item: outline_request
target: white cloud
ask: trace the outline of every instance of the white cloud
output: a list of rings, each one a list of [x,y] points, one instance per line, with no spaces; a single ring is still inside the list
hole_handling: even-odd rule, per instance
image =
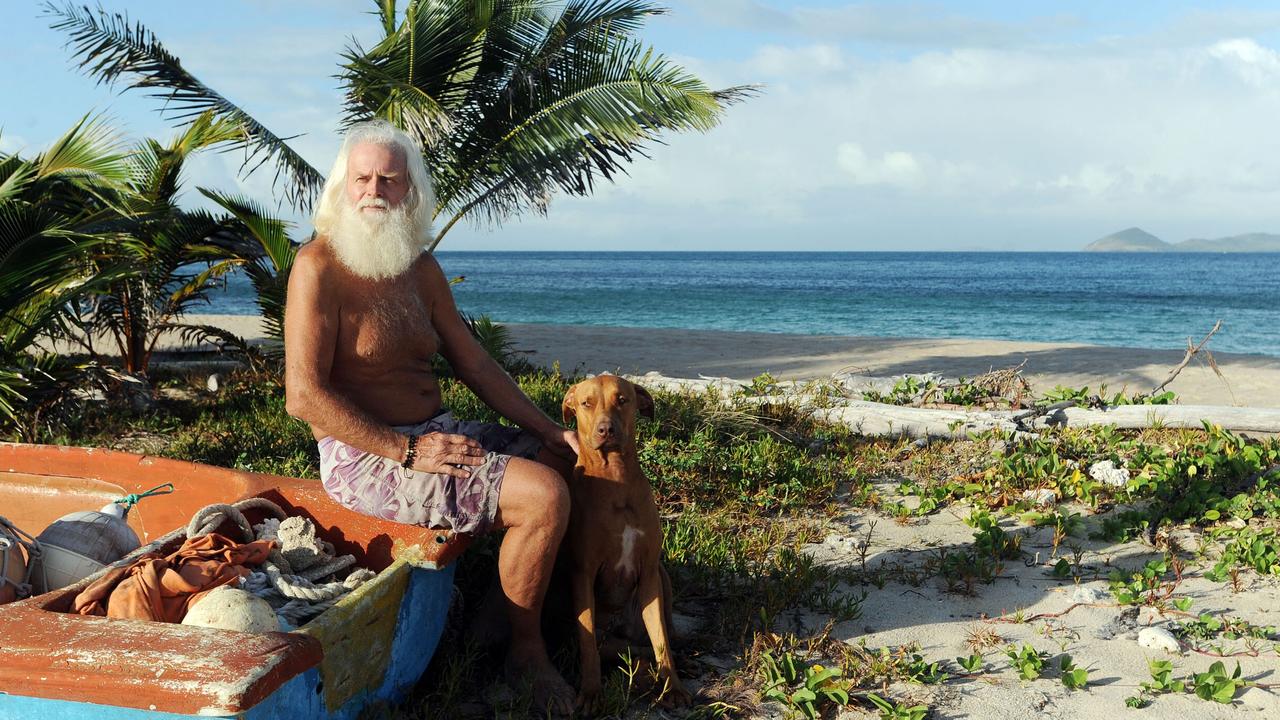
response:
[[[788,76],[800,73],[828,73],[845,69],[846,65],[843,53],[839,47],[829,44],[821,44],[794,48],[771,44],[761,48],[749,62],[750,71],[757,73],[765,79]]]
[[[1219,42],[1208,48],[1209,55],[1225,64],[1246,82],[1259,88],[1273,87],[1280,78],[1280,53],[1260,45],[1254,40],[1247,38],[1237,38]]]
[[[521,233],[560,241],[602,223],[629,229],[634,243],[673,234],[686,238],[685,248],[712,235],[704,230],[709,217],[727,240],[702,246],[867,249],[983,246],[1071,250],[1118,228],[1140,225],[1174,240],[1250,230],[1280,231],[1280,143],[1272,127],[1280,111],[1280,54],[1255,39],[1229,39],[1182,47],[1124,46],[1110,42],[1036,49],[959,48],[887,57],[868,56],[825,41],[790,45],[770,43],[738,62],[701,61],[699,71],[719,81],[765,80],[765,94],[729,109],[723,124],[707,135],[677,136],[613,190],[596,194],[589,214],[575,205],[573,225],[560,211],[569,203],[552,204],[550,220],[522,222]]]
[[[919,187],[925,179],[922,162],[909,152],[901,151],[887,151],[878,158],[868,158],[862,147],[855,143],[845,142],[837,146],[837,164],[852,177],[854,183],[858,185],[885,185],[909,189]]]
[[[1001,47],[1042,41],[1051,33],[1079,28],[1083,21],[1071,14],[1039,15],[1026,20],[1010,21],[986,18],[955,11],[938,2],[848,3],[834,6],[814,4],[791,4],[785,7],[756,0],[699,0],[688,7],[706,22],[760,32],[842,41],[866,42],[900,46]]]

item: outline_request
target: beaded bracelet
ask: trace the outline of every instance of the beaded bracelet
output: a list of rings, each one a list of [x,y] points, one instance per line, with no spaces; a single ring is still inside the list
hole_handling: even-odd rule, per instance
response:
[[[408,437],[406,454],[401,466],[406,469],[411,469],[417,457],[417,444],[420,436],[416,434],[410,434]]]

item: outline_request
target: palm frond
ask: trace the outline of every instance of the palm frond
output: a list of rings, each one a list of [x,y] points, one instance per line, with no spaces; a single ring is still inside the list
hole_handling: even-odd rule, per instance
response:
[[[395,33],[396,29],[396,0],[373,0],[376,8],[372,13],[377,15],[382,26],[385,36],[389,36]]]
[[[181,174],[189,157],[197,152],[224,144],[233,144],[244,139],[244,129],[235,122],[216,116],[213,111],[207,111],[196,118],[166,146],[149,138],[140,143],[131,157],[130,166],[133,188],[152,210],[172,206],[181,182]]]
[[[57,177],[88,177],[97,182],[110,184],[123,182],[128,179],[127,154],[122,148],[120,135],[99,118],[92,118],[86,115],[51,145],[37,160],[37,176],[42,179]]]
[[[216,281],[239,267],[243,261],[237,259],[214,262],[200,272],[188,278],[182,278],[174,283],[176,287],[168,294],[166,305],[164,309],[166,317],[176,317],[188,312],[193,304],[199,302],[209,303],[208,292],[214,288]]]
[[[177,332],[181,343],[190,346],[205,344],[214,346],[218,352],[225,352],[229,349],[241,354],[252,367],[259,368],[269,361],[283,359],[282,345],[270,344],[262,346],[255,345],[243,337],[217,326],[201,324],[173,323],[165,326],[166,331]]]
[[[257,204],[247,198],[225,195],[200,187],[200,192],[228,211],[242,228],[257,241],[262,253],[253,257],[247,257],[243,267],[255,290],[256,299],[265,327],[267,337],[279,343],[283,342],[284,314],[289,277],[298,248],[286,235],[291,224],[270,216]]]
[[[298,247],[287,235],[292,223],[273,217],[258,203],[247,197],[230,195],[198,186],[199,192],[217,204],[233,216],[257,242],[262,251],[271,262],[276,271],[287,272],[292,266]]]
[[[519,109],[508,114],[521,120],[513,122],[498,114],[474,124],[471,134],[440,150],[441,157],[432,165],[446,169],[437,180],[437,196],[441,210],[453,214],[435,240],[436,244],[461,217],[482,213],[495,223],[528,207],[544,213],[549,196],[557,190],[574,195],[590,194],[596,175],[610,180],[637,156],[645,156],[645,144],[658,141],[663,131],[707,130],[717,124],[727,104],[751,95],[755,88],[738,87],[714,91],[664,57],[634,42],[614,46],[607,61],[589,63],[557,78],[529,90]]]
[[[73,237],[62,224],[64,220],[44,208],[3,203],[0,207],[0,356],[12,356],[22,353],[53,324],[73,311],[79,299],[103,289],[136,271],[132,268],[116,265],[98,269],[86,261],[87,254],[105,239],[96,237]]]
[[[0,204],[0,315],[6,316],[38,296],[83,281],[86,274],[81,260],[86,246],[76,243],[69,235],[67,219],[50,210],[39,206],[15,203]]]
[[[100,7],[94,12],[86,6],[78,7],[68,2],[62,6],[46,2],[46,14],[56,19],[51,28],[67,33],[74,58],[81,69],[100,83],[113,84],[121,78],[130,78],[125,89],[150,89],[151,95],[165,100],[163,112],[169,119],[185,123],[210,111],[242,128],[245,137],[234,146],[246,150],[241,172],[246,176],[268,161],[275,163],[274,186],[282,186],[289,203],[300,211],[310,206],[323,186],[323,176],[286,143],[291,138],[276,135],[241,108],[199,80],[182,66],[180,60],[166,49],[152,32],[140,23],[131,23],[126,13],[109,14]]]
[[[486,16],[489,3],[442,3],[423,10],[418,2],[410,1],[402,24],[368,52],[355,43],[344,51],[342,81],[347,87],[344,124],[348,125],[378,116],[410,132],[424,145],[439,142],[453,127],[451,113],[465,103],[468,93],[467,82],[476,72],[483,57],[485,33],[476,23],[476,16]]]
[[[38,175],[38,166],[33,162],[25,160],[14,154],[0,159],[0,203],[9,202],[17,199],[18,197]]]
[[[18,406],[27,400],[26,392],[32,384],[26,375],[16,368],[0,366],[0,423],[11,424],[19,420]]]

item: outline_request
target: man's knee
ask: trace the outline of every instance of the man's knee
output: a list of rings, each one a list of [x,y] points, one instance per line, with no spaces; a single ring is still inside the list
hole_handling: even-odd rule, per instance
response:
[[[557,471],[540,463],[513,457],[508,467],[499,498],[499,506],[509,525],[528,523],[554,527],[560,529],[567,527],[570,505],[568,489],[564,480]]]

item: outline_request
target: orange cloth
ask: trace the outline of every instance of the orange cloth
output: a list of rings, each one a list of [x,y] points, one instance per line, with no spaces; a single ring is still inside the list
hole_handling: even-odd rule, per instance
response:
[[[245,565],[260,565],[276,545],[275,541],[263,540],[239,544],[217,533],[188,539],[176,552],[166,556],[148,552],[130,566],[114,569],[87,587],[74,599],[74,611],[80,614],[181,623],[190,607],[211,590],[236,581],[250,574]]]

